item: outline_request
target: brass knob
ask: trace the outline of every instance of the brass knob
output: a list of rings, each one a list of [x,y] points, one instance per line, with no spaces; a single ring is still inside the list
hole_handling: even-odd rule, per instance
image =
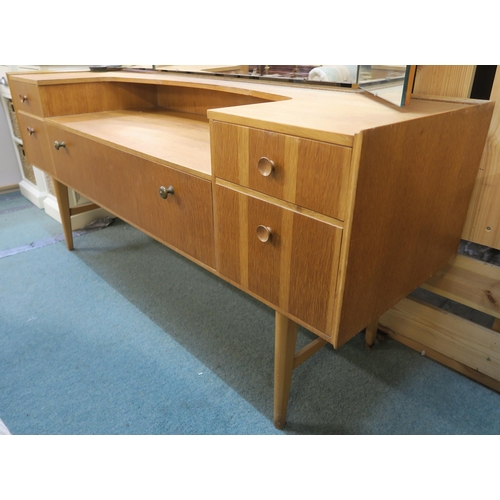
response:
[[[163,186],[162,185],[159,189],[159,194],[161,198],[165,199],[167,198],[169,194],[174,195],[174,188],[171,186],[170,185],[167,189]]]
[[[266,177],[270,175],[273,171],[275,167],[275,163],[273,161],[266,157],[261,157],[258,162],[258,169],[261,174]]]
[[[32,128],[31,127],[27,127],[27,130],[30,136],[34,134],[35,132],[36,131]]]
[[[54,144],[55,149],[58,150],[62,147],[62,148],[66,148],[66,145],[64,141],[62,142],[55,141]]]
[[[21,101],[22,102],[26,102],[28,99],[29,98],[25,95],[20,94],[19,96]]]
[[[272,235],[272,231],[271,228],[267,227],[268,226],[259,225],[256,232],[258,238],[261,242],[265,242],[269,241]]]

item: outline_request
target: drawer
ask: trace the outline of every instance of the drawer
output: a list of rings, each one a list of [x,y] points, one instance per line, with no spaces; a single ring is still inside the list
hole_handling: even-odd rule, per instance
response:
[[[39,116],[43,116],[43,112],[39,92],[38,86],[35,84],[19,81],[10,77],[9,81],[12,98],[16,111],[22,111]]]
[[[215,264],[212,203],[212,186],[211,182],[144,159],[47,124],[48,139],[52,145],[56,142],[65,144],[57,149],[51,146],[56,178],[60,181],[101,206],[163,242],[174,247],[213,268]],[[161,186],[167,189],[172,185],[174,193],[161,197],[159,193]]]
[[[215,213],[217,252],[217,270],[224,276],[260,298],[303,321],[312,327],[329,335],[333,319],[333,311],[338,270],[342,229],[333,225],[220,185],[215,185]]]
[[[267,131],[218,122],[213,122],[211,126],[211,138],[212,160],[215,176],[278,198],[340,220],[344,220],[346,207],[347,189],[351,160],[351,148]]]
[[[20,130],[26,155],[30,163],[52,176],[55,172],[53,166],[46,128],[44,121],[36,117],[19,112],[17,116]]]

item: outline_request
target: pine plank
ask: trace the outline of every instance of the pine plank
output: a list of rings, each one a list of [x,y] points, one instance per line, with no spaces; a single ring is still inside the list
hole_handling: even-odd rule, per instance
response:
[[[500,380],[500,335],[494,331],[476,324],[433,306],[414,299],[404,299],[380,318],[380,329],[397,333],[439,353],[495,380]]]
[[[500,99],[500,70],[498,66],[490,98],[497,103],[494,110],[485,146],[469,208],[462,237],[467,240],[500,250],[500,138],[500,107],[498,103]]]
[[[458,255],[452,262],[425,282],[421,287],[439,295],[500,319],[500,267],[468,257]]]

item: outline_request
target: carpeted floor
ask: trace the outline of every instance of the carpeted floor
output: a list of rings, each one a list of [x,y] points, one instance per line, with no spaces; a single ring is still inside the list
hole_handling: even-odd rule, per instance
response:
[[[272,423],[273,397],[274,312],[120,220],[104,229],[89,231],[75,237],[75,252],[66,251],[61,226],[16,192],[0,196],[0,417],[13,435],[206,434],[500,434],[500,395],[388,338],[370,351],[365,349],[362,333],[337,351],[327,346],[293,372],[287,427],[277,432]],[[299,342],[304,345],[315,336],[301,329]]]

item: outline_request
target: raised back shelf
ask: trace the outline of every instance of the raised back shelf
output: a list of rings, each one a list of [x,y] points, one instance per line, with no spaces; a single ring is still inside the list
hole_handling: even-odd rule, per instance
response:
[[[79,135],[92,139],[149,160],[164,164],[203,178],[211,179],[210,138],[207,110],[272,102],[273,98],[232,91],[222,88],[209,88],[196,86],[160,85],[155,83],[101,82],[91,84],[83,81],[76,83],[65,83],[61,85],[39,85],[40,99],[45,105],[47,122]],[[67,105],[68,95],[72,95],[71,104]],[[81,98],[86,93],[87,98]]]

